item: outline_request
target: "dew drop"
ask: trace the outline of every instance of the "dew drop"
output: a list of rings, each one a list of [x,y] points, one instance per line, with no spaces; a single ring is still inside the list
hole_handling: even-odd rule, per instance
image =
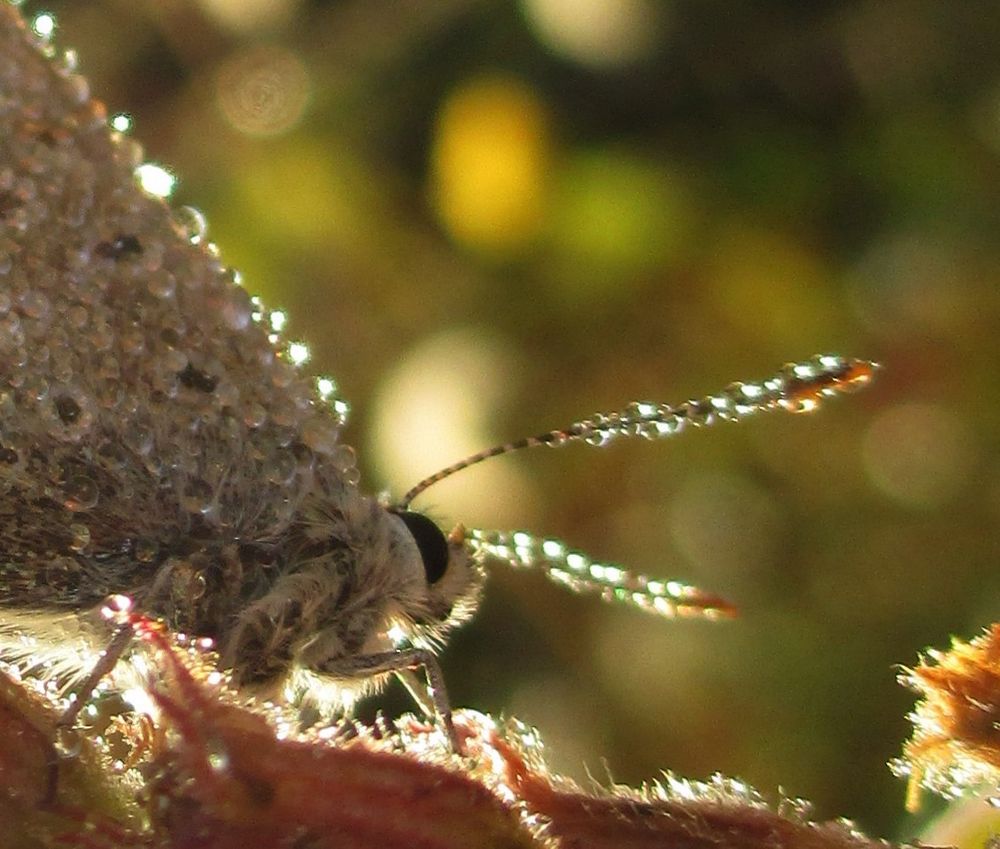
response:
[[[294,456],[290,451],[287,451],[274,455],[266,464],[263,471],[266,479],[272,483],[280,485],[284,485],[290,482],[295,473],[297,464]]]
[[[159,299],[164,299],[173,296],[176,290],[176,279],[174,275],[162,269],[155,273],[151,274],[147,281],[147,290],[155,297]]]
[[[66,77],[66,86],[67,92],[74,102],[81,104],[85,102],[90,96],[90,87],[89,83],[85,77],[79,74],[72,73]]]
[[[213,490],[210,484],[202,479],[195,478],[187,482],[180,498],[180,504],[185,511],[192,514],[206,514],[211,511],[213,504]]]
[[[61,58],[63,70],[71,73],[77,70],[79,63],[79,57],[77,52],[72,49],[66,49],[63,53]]]
[[[682,406],[682,410],[686,411],[686,419],[696,426],[704,426],[712,423],[713,419],[713,408],[708,404],[701,401],[690,401]]]
[[[43,293],[32,290],[21,294],[19,298],[19,304],[24,314],[30,318],[39,319],[44,318],[48,315],[50,305],[47,297]]]
[[[208,228],[207,221],[202,211],[190,206],[182,206],[175,210],[173,217],[175,222],[181,230],[184,236],[193,244],[201,244],[205,239]]]
[[[340,425],[345,425],[351,410],[350,405],[345,401],[341,399],[336,399],[332,405],[334,415]]]
[[[124,434],[123,439],[125,446],[130,450],[139,455],[146,455],[152,450],[154,439],[152,431],[149,428],[142,425],[133,425]]]
[[[156,541],[148,538],[140,538],[135,541],[133,548],[133,553],[137,561],[143,563],[149,563],[154,561],[159,552],[159,546]]]
[[[305,422],[302,428],[301,438],[304,444],[314,451],[320,454],[332,454],[337,448],[337,429],[332,423],[315,418]]]
[[[225,299],[221,307],[221,317],[232,330],[242,330],[249,326],[251,321],[252,309],[249,298],[244,290],[239,288],[233,288]]]
[[[243,412],[243,420],[247,427],[252,428],[258,428],[262,426],[267,418],[267,412],[263,405],[255,402],[248,405]]]
[[[39,375],[27,375],[24,380],[21,389],[25,396],[35,402],[43,401],[48,394],[49,386],[46,380]]]
[[[179,376],[189,365],[189,361],[187,355],[177,349],[173,349],[165,352],[163,356],[163,363],[165,368]]]
[[[203,597],[207,589],[207,582],[204,575],[199,571],[192,574],[187,586],[186,597],[188,601],[195,601]]]
[[[91,541],[91,534],[89,528],[85,525],[81,523],[71,523],[68,529],[71,536],[69,546],[71,550],[79,552],[87,548]]]
[[[89,317],[86,307],[80,305],[76,305],[68,310],[66,314],[66,319],[71,327],[78,330],[82,328],[87,324]]]
[[[195,601],[203,596],[207,588],[207,582],[201,571],[197,569],[188,561],[174,561],[171,571],[171,591],[174,597],[186,603]]]
[[[216,772],[222,772],[228,769],[230,762],[228,754],[221,750],[209,751],[207,760],[211,769]]]
[[[63,726],[57,726],[55,738],[52,744],[62,759],[73,759],[77,758],[82,750],[82,739],[79,731],[71,727]]]
[[[636,425],[636,433],[642,438],[651,440],[657,438],[660,434],[659,422],[641,422]]]
[[[123,352],[135,356],[139,356],[145,351],[145,337],[142,331],[137,328],[132,328],[121,333],[119,338],[120,346]]]
[[[99,489],[97,483],[91,478],[84,475],[76,475],[69,480],[64,488],[64,498],[63,503],[66,508],[73,512],[81,512],[89,510],[97,505],[99,498]]]
[[[50,40],[56,28],[56,21],[54,15],[44,12],[39,14],[31,21],[31,27],[37,36],[45,42]]]
[[[334,468],[343,473],[348,471],[356,467],[357,461],[356,453],[352,447],[345,445],[340,445],[331,453],[330,460]]]

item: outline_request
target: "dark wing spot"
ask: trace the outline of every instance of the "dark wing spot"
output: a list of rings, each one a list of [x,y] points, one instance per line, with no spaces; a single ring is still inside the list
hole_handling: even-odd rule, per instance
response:
[[[95,248],[95,253],[101,257],[116,260],[122,259],[130,254],[141,255],[143,251],[141,244],[135,235],[126,234],[117,236],[112,242],[102,241]]]
[[[57,415],[63,424],[70,425],[74,423],[79,417],[82,411],[78,402],[71,397],[66,395],[58,396],[54,401],[54,404]]]
[[[0,218],[5,218],[8,213],[12,211],[21,204],[18,198],[11,191],[0,191]]]
[[[192,364],[188,363],[184,370],[178,373],[178,378],[183,385],[189,388],[206,393],[210,393],[214,391],[218,383],[218,378],[196,368]]]

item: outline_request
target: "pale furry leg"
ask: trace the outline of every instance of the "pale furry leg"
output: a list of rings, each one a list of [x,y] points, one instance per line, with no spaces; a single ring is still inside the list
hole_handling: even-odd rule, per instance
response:
[[[452,712],[441,668],[435,655],[427,649],[410,648],[359,657],[341,665],[338,670],[324,670],[332,674],[341,671],[355,677],[394,672],[410,692],[418,706],[427,711],[429,701],[444,727],[452,748],[456,753],[462,750],[453,722]],[[418,680],[412,670],[422,668],[426,676],[427,692],[426,696],[420,694]]]

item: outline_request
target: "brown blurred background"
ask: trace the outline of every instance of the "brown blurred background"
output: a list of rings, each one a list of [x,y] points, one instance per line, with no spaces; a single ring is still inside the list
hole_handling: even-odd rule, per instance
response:
[[[826,351],[877,358],[887,367],[871,390],[808,417],[772,416],[663,443],[539,451],[492,462],[433,489],[419,503],[445,522],[554,534],[600,558],[699,584],[740,604],[742,619],[722,624],[665,622],[570,595],[536,576],[496,570],[479,617],[454,637],[442,660],[454,703],[517,716],[540,727],[561,771],[636,783],[667,769],[698,779],[718,771],[816,802],[819,816],[848,815],[878,835],[911,836],[923,822],[902,812],[904,785],[884,765],[900,751],[912,698],[895,683],[896,666],[998,618],[1000,314],[1000,7],[996,3],[590,0],[384,2],[380,0],[55,0],[25,8],[57,15],[56,43],[78,50],[82,70],[112,112],[130,112],[149,158],[179,175],[176,199],[206,213],[210,236],[268,305],[288,308],[291,335],[311,343],[314,370],[334,376],[354,409],[346,439],[358,448],[368,489],[401,492],[427,472],[496,441],[536,432],[637,398],[676,401],[768,374],[786,361]],[[379,705],[399,711],[407,701],[391,692]]]

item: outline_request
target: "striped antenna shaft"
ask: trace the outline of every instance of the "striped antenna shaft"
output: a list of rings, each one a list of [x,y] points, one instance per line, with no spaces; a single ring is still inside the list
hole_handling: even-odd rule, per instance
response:
[[[805,362],[787,364],[775,376],[758,383],[733,383],[720,393],[674,406],[649,402],[633,402],[621,411],[596,414],[569,427],[497,446],[473,455],[430,476],[409,490],[397,507],[403,510],[427,488],[459,471],[489,458],[540,445],[558,446],[573,442],[602,446],[621,437],[638,437],[657,439],[675,435],[690,426],[707,426],[719,421],[737,421],[758,412],[779,409],[795,412],[807,412],[816,408],[822,399],[861,388],[870,382],[879,366],[873,362],[830,355],[818,355]]]
[[[651,613],[666,617],[730,618],[736,615],[736,608],[720,597],[676,581],[655,579],[631,573],[617,565],[597,562],[557,540],[537,537],[525,532],[505,532],[468,529],[464,532],[465,543],[475,556],[497,559],[517,568],[541,569],[550,579],[580,593],[598,594],[605,601],[630,605]]]

